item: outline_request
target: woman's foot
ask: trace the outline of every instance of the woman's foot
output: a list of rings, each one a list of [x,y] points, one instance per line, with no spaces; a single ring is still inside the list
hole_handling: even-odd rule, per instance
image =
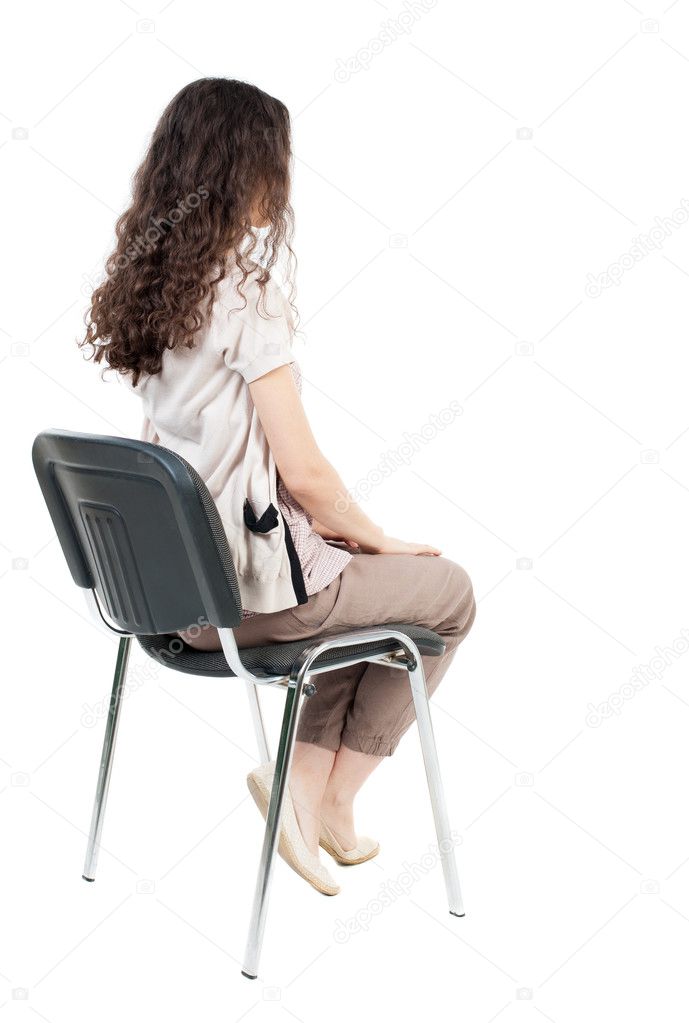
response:
[[[376,840],[365,836],[358,836],[356,846],[346,850],[342,848],[335,835],[323,821],[321,825],[320,846],[341,865],[356,865],[368,861],[377,855],[380,850],[380,845]]]
[[[298,822],[292,797],[289,789],[284,797],[278,849],[280,855],[290,867],[321,893],[328,895],[335,895],[340,891],[340,887],[320,861],[317,842],[315,854],[307,847]],[[264,819],[267,815],[273,782],[275,766],[274,762],[262,765],[247,776],[249,790]]]
[[[367,836],[358,836],[355,831],[353,817],[353,804],[349,801],[334,801],[324,798],[321,807],[321,826],[319,840],[320,846],[339,863],[343,865],[353,865],[365,862],[378,854],[380,847],[377,841]]]
[[[333,834],[344,851],[353,850],[357,844],[357,837],[354,825],[353,802],[347,799],[343,800],[331,796],[326,792],[321,803],[320,816],[321,820]]]

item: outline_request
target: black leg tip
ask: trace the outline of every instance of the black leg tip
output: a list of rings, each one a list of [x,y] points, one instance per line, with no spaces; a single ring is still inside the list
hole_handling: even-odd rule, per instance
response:
[[[257,979],[257,975],[253,975],[248,973],[243,970],[242,969],[241,974],[248,979],[252,980]]]
[[[464,912],[460,913],[456,913],[456,912],[450,910],[450,915],[453,915],[457,917],[461,918],[465,917],[466,914]]]
[[[92,883],[95,881],[95,878],[87,877],[87,876],[83,874],[82,877],[85,881]]]

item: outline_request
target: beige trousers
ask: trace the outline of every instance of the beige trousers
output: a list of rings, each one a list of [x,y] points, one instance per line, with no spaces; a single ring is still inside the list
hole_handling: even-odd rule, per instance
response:
[[[274,642],[287,642],[317,635],[322,636],[359,627],[383,625],[395,622],[425,626],[437,632],[445,640],[446,652],[440,657],[422,657],[429,696],[435,691],[453,659],[456,649],[473,625],[476,607],[471,581],[462,566],[442,557],[403,555],[369,555],[358,552],[332,583],[310,598],[306,604],[278,612],[250,617],[234,630],[239,647],[252,647]],[[317,692],[304,700],[296,738],[335,751],[342,745],[367,754],[389,757],[416,717],[407,673],[384,665],[363,663],[313,676]]]

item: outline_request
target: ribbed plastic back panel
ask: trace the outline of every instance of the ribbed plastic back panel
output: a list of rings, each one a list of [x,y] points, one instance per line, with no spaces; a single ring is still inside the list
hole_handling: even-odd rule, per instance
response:
[[[108,614],[113,620],[126,623],[130,631],[136,632],[151,618],[137,569],[132,543],[124,520],[117,510],[111,506],[96,505],[87,501],[80,503],[80,511],[98,575],[101,591],[104,595]]]
[[[173,632],[196,623],[234,628],[242,618],[240,596],[228,542],[212,498],[197,472],[182,458],[161,446],[123,438],[52,431],[40,433],[33,445],[34,466],[59,539],[75,582],[81,587],[95,589],[110,619],[122,629],[137,634],[154,635]]]

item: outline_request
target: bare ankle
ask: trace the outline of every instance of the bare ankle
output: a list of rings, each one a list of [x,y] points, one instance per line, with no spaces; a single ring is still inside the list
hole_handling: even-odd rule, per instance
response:
[[[326,788],[322,800],[322,804],[333,810],[340,811],[353,807],[353,798],[350,794],[339,791],[331,791]]]

